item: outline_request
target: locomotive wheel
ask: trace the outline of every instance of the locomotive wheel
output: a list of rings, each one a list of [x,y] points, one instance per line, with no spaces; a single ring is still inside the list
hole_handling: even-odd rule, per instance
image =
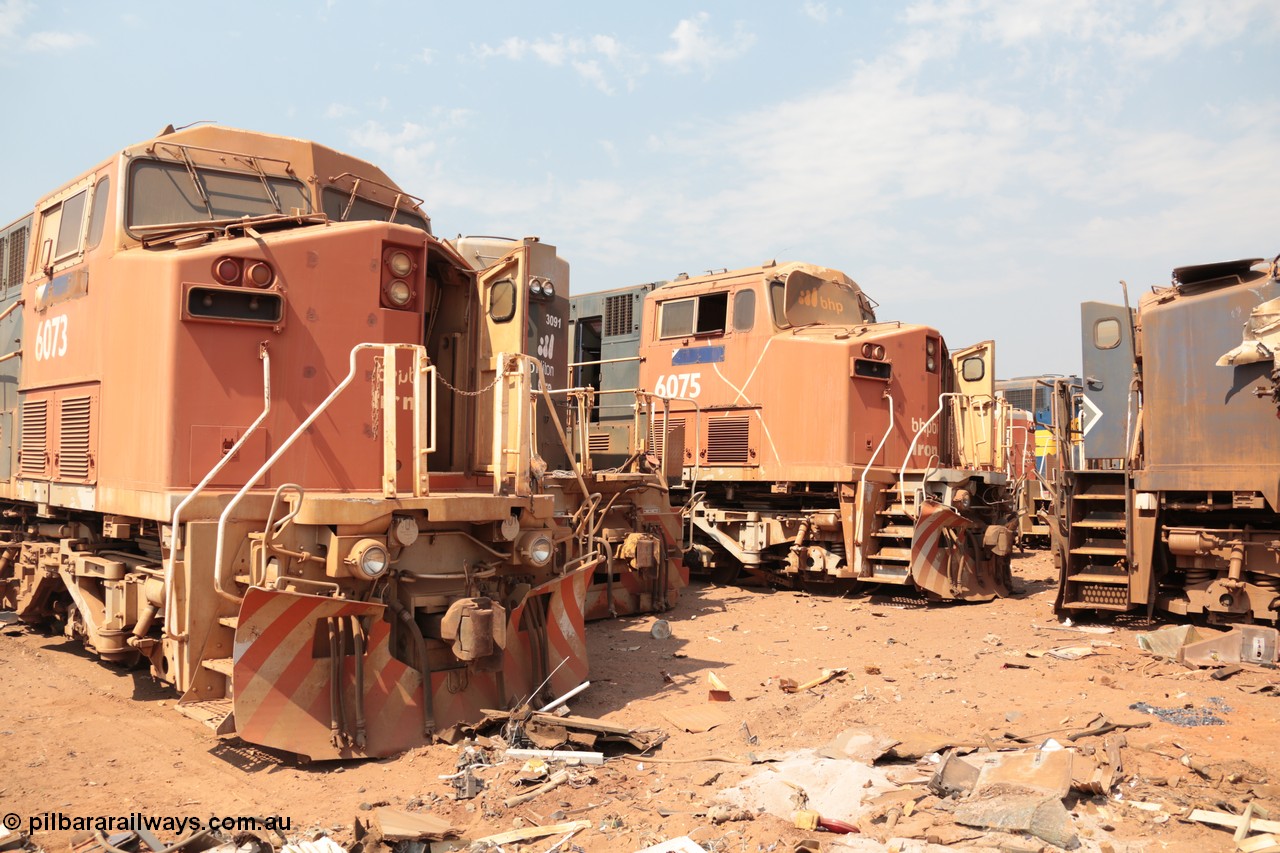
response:
[[[718,554],[715,567],[710,570],[709,578],[712,583],[718,585],[729,585],[737,581],[742,571],[742,565],[727,554]]]

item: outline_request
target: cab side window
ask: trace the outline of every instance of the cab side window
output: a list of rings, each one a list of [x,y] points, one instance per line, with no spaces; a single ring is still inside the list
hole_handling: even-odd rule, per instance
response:
[[[79,251],[87,196],[87,190],[77,193],[62,203],[62,208],[53,259],[55,262],[66,259]]]
[[[99,245],[104,231],[105,221],[107,215],[110,184],[110,179],[105,177],[97,182],[94,190],[93,203],[88,229],[87,248],[92,249]]]
[[[733,326],[735,332],[748,332],[753,328],[755,316],[756,294],[754,290],[742,290],[734,295],[733,314]]]
[[[44,209],[40,215],[39,249],[36,258],[37,268],[49,275],[57,268],[76,262],[86,249],[96,247],[101,240],[108,212],[110,181],[105,176],[91,189],[87,186]]]
[[[723,334],[727,328],[728,292],[721,292],[663,302],[660,306],[659,336],[665,338]]]

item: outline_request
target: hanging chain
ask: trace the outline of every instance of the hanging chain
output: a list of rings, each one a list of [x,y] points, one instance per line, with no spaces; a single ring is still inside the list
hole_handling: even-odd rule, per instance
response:
[[[372,397],[371,402],[371,425],[373,438],[377,438],[381,425],[382,401],[382,388],[384,369],[384,358],[375,356],[371,380]],[[503,371],[498,369],[493,380],[486,387],[473,391],[469,391],[457,388],[437,373],[436,380],[448,389],[458,395],[466,397],[478,397],[492,390],[504,377]]]
[[[436,382],[437,381],[448,389],[461,396],[472,397],[477,397],[486,393],[494,388],[500,381],[503,377],[502,371],[498,371],[495,376],[494,380],[487,386],[478,390],[470,391],[459,389],[437,374]]]

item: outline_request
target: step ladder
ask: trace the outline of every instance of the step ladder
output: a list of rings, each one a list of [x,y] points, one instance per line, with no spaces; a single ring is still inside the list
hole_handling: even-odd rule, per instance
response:
[[[898,482],[885,487],[877,504],[881,507],[874,514],[870,524],[871,528],[866,545],[866,560],[871,568],[871,574],[862,579],[876,582],[905,584],[910,582],[911,547],[914,528],[915,492],[908,483],[908,492],[904,497]]]
[[[218,735],[234,734],[233,698],[234,694],[232,653],[238,620],[238,616],[222,616],[212,624],[203,649],[203,656],[190,688],[175,707],[178,712],[211,728]],[[243,592],[248,577],[237,577],[238,592]]]
[[[1125,611],[1131,607],[1131,567],[1127,558],[1126,496],[1127,480],[1126,473],[1114,471],[1082,471],[1076,473],[1074,489],[1068,500],[1068,535],[1061,600],[1061,609]]]

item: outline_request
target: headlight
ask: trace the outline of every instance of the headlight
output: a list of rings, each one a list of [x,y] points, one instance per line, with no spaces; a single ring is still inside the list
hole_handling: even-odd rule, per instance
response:
[[[217,282],[226,285],[233,285],[239,283],[241,268],[238,260],[228,257],[224,257],[215,262],[212,273]]]
[[[373,539],[361,539],[354,545],[345,562],[348,570],[354,578],[372,580],[384,575],[390,564],[389,552],[380,541]]]
[[[255,287],[262,288],[270,286],[274,280],[274,272],[271,266],[265,262],[259,261],[250,263],[246,273],[246,279],[249,284]]]
[[[927,370],[931,372],[935,371],[936,367],[936,360],[933,355],[929,355],[926,359],[926,366]]]
[[[413,263],[412,259],[408,253],[401,251],[394,251],[389,256],[387,262],[388,269],[397,277],[407,277],[413,269]]]
[[[555,292],[553,284],[549,280],[542,283],[542,295],[549,297],[553,297]]]
[[[529,286],[531,294],[536,295],[534,296],[542,295],[542,289],[541,282],[536,279],[532,279]]]
[[[542,567],[549,563],[553,555],[554,547],[551,539],[545,532],[532,532],[525,535],[520,541],[517,551],[522,563],[537,567]]]
[[[388,300],[394,305],[398,307],[403,307],[409,304],[413,296],[413,291],[410,285],[405,281],[397,279],[388,283],[386,290]]]

